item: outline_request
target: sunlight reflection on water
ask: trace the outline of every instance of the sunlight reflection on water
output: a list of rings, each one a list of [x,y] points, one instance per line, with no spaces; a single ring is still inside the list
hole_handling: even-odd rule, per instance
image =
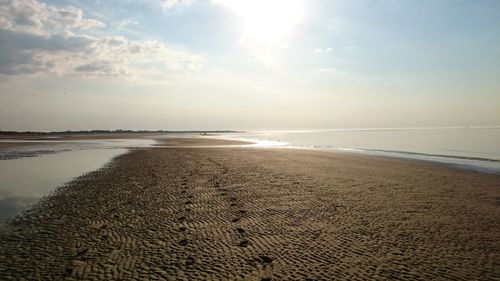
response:
[[[227,134],[228,138],[255,141],[262,147],[283,147],[333,150],[421,160],[444,163],[463,168],[493,173],[500,173],[500,127],[474,128],[410,128],[388,129],[349,129],[327,130],[297,131],[260,131],[235,134]]]

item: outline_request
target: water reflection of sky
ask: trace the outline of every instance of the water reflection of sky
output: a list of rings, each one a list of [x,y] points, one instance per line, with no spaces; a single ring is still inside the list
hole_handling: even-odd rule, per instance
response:
[[[35,202],[41,197],[50,194],[56,187],[60,186],[74,178],[101,167],[114,157],[127,151],[128,147],[143,147],[153,145],[155,141],[146,139],[128,140],[69,141],[59,142],[42,142],[38,144],[26,146],[18,146],[0,151],[0,159],[9,159],[0,161],[0,223],[6,219],[14,216]]]

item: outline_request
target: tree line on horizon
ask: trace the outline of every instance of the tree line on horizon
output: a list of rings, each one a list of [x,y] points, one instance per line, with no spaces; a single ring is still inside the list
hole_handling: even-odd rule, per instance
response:
[[[74,131],[70,130],[62,131],[51,131],[47,132],[35,131],[4,131],[0,130],[0,135],[51,135],[74,134],[112,134],[135,133],[234,133],[239,131],[225,130],[172,130],[130,130],[119,129],[115,130],[80,130]]]

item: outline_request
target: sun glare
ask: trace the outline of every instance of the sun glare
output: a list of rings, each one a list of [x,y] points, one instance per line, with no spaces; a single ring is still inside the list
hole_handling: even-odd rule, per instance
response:
[[[304,10],[302,5],[302,1],[298,0],[220,0],[220,3],[234,11],[240,17],[244,30],[244,35],[250,37],[255,40],[262,41],[266,43],[277,43],[281,40],[285,39],[292,32],[294,28],[304,17]]]

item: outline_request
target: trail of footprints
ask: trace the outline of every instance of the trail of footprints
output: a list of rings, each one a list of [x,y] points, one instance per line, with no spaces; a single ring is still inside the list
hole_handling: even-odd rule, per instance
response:
[[[233,218],[228,222],[233,229],[238,238],[238,242],[236,246],[243,249],[249,246],[250,242],[247,238],[247,232],[243,227],[239,226],[239,222],[243,219],[247,211],[239,205],[238,198],[233,194],[231,194],[227,187],[223,187],[220,182],[223,176],[228,173],[228,169],[221,164],[209,158],[207,160],[212,164],[217,166],[220,174],[214,173],[207,181],[207,183],[217,190],[219,196],[223,198],[222,202],[229,204]],[[189,175],[181,177],[181,196],[184,200],[185,207],[185,215],[178,217],[179,226],[178,231],[182,234],[182,238],[178,241],[178,245],[183,246],[187,246],[189,242],[188,228],[183,225],[188,221],[188,217],[195,198],[193,188],[191,188],[188,182]],[[273,259],[265,255],[259,255],[249,262],[250,265],[256,268],[261,281],[267,281],[272,280]],[[188,255],[185,260],[185,266],[195,266],[196,260],[193,256]]]
[[[183,176],[181,179],[181,187],[183,190],[182,189],[181,193],[186,201],[183,203],[187,206],[185,208],[186,216],[182,216],[178,218],[179,223],[182,224],[178,227],[178,231],[187,237],[187,229],[185,226],[181,225],[186,222],[186,217],[191,210],[190,205],[194,204],[191,200],[195,197],[194,196],[189,194],[190,189],[188,183],[187,177]],[[185,260],[185,265],[187,266],[191,266],[194,264],[195,260],[192,256],[187,256]],[[189,242],[188,238],[183,238],[178,241],[178,245],[183,246],[187,246]]]

